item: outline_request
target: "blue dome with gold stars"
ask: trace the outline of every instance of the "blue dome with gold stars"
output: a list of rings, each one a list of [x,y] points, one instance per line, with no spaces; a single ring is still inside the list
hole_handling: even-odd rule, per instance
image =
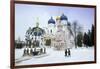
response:
[[[33,27],[32,30],[33,35],[38,36],[40,36],[44,34],[46,32],[41,28],[37,27]]]
[[[68,20],[67,15],[66,17],[63,13],[60,18],[60,20]]]
[[[48,24],[55,24],[55,21],[52,16],[48,21]]]

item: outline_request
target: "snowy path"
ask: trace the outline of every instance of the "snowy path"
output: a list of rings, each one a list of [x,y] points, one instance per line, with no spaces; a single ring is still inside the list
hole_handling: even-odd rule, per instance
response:
[[[58,63],[62,63],[66,62],[64,63],[71,62],[76,62],[80,61],[78,62],[85,61],[94,61],[94,48],[93,47],[91,48],[82,48],[74,49],[76,48],[71,49],[71,57],[65,57],[64,54],[65,56],[64,51],[57,51],[51,48],[47,48],[47,55],[43,57],[37,58],[33,56],[28,60],[23,61],[15,64],[18,65],[24,65],[37,64],[45,64]],[[16,50],[15,55],[17,58],[20,58],[22,54],[22,50],[18,51],[20,50]]]

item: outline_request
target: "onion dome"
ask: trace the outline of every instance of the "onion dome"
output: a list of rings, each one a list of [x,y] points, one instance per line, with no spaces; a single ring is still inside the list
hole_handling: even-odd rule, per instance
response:
[[[60,18],[60,20],[68,20],[67,15],[66,17],[63,13]]]
[[[35,26],[32,30],[33,35],[38,36],[42,36],[45,32],[42,28],[36,27]]]
[[[48,24],[55,24],[55,20],[51,17],[51,19],[49,19]]]
[[[56,20],[60,20],[60,16],[58,16],[57,15]]]

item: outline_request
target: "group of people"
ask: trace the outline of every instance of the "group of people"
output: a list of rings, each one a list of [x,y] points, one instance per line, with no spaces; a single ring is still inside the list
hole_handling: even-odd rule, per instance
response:
[[[65,56],[69,57],[70,55],[71,57],[71,52],[69,48],[67,49],[65,49]]]
[[[24,48],[23,56],[30,55],[34,55],[32,56],[43,54],[47,53],[46,52],[46,48],[41,48],[37,50],[35,47],[33,51],[33,49],[27,49],[29,48],[25,49]],[[65,57],[67,57],[71,56],[71,51],[68,47],[68,49],[65,49]]]
[[[23,56],[29,55],[33,56],[31,55],[35,56],[36,55],[45,54],[46,52],[46,48],[41,48],[37,50],[37,48],[34,48],[34,50],[32,49],[27,49],[29,48],[25,49],[24,48]]]

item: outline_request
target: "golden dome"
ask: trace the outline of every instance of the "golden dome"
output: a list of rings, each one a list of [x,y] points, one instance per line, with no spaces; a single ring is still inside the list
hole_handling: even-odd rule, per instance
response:
[[[57,15],[56,20],[60,20],[60,16],[58,16]]]

